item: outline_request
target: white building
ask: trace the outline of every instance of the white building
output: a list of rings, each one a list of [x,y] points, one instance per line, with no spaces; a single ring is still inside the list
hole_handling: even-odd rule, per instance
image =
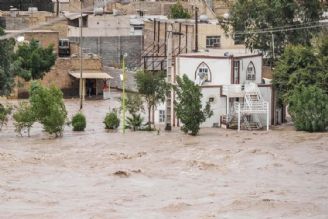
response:
[[[239,117],[240,127],[245,129],[260,128],[268,128],[268,125],[273,124],[274,110],[274,94],[271,84],[265,84],[262,75],[262,54],[258,53],[253,53],[243,50],[211,50],[203,52],[182,54],[176,58],[174,71],[171,75],[181,76],[185,74],[192,80],[201,87],[202,95],[202,103],[204,107],[206,102],[210,102],[213,113],[212,117],[202,124],[203,127],[223,126],[238,127],[238,111]],[[161,106],[155,116],[157,122],[163,121],[162,115],[165,107]],[[171,107],[171,125],[177,126],[178,122],[174,115],[173,107]]]

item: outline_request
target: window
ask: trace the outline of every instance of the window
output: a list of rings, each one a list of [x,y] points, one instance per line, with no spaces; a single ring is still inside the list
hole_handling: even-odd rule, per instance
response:
[[[220,41],[221,37],[219,36],[207,36],[206,39],[206,48],[220,48],[221,46]]]
[[[233,72],[233,84],[239,84],[239,76],[240,62],[238,61],[234,61],[233,64],[234,69]]]
[[[255,80],[256,78],[255,66],[254,65],[252,61],[248,64],[246,71],[246,80]]]
[[[201,85],[205,82],[210,82],[211,80],[211,73],[209,68],[207,64],[203,62],[197,67],[195,74],[195,83],[199,85]]]
[[[165,110],[159,110],[159,122],[161,123],[165,122]]]

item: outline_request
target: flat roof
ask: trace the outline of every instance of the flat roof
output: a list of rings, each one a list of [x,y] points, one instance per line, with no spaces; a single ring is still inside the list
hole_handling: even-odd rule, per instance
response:
[[[179,57],[188,57],[192,58],[193,57],[200,57],[207,58],[205,57],[213,58],[217,57],[224,58],[229,58],[230,56],[237,57],[244,57],[255,56],[259,56],[263,55],[259,52],[251,52],[250,50],[246,49],[208,49],[210,50],[196,52],[190,53],[184,53],[179,55]]]
[[[114,77],[111,77],[108,73],[104,72],[96,71],[83,71],[82,74],[82,78],[85,79],[111,79]],[[80,72],[74,71],[70,71],[69,74],[74,77],[76,78],[80,78]]]

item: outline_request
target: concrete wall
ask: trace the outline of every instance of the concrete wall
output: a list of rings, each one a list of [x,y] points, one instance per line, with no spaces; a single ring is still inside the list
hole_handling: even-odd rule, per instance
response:
[[[220,116],[226,114],[226,97],[221,97],[220,94],[220,87],[204,87],[200,89],[204,97],[201,98],[202,105],[204,108],[206,104],[209,100],[209,98],[214,98],[214,101],[210,103],[212,111],[213,111],[213,116],[205,121],[205,122],[201,124],[201,127],[213,127],[213,126],[216,122],[218,126],[220,122]]]
[[[240,59],[240,83],[242,84],[248,82],[246,79],[246,74],[247,68],[250,62],[254,62],[253,63],[255,67],[255,71],[256,77],[255,81],[249,81],[252,82],[259,84],[262,82],[262,64],[263,60],[262,56],[257,56],[255,57],[244,58]]]
[[[124,36],[120,37],[87,37],[83,38],[83,48],[102,57],[102,59],[104,66],[109,66],[120,67],[120,55],[127,53],[128,55],[126,59],[126,63],[128,67],[133,67],[140,66],[141,55],[142,47],[142,36]],[[70,37],[70,40],[73,41],[78,42],[79,38],[75,37]]]

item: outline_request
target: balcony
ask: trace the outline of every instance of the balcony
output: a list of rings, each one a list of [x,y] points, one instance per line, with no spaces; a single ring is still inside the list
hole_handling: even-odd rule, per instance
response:
[[[234,84],[230,85],[223,85],[222,90],[222,95],[230,97],[244,97],[245,93],[244,88],[244,86],[240,84]]]

